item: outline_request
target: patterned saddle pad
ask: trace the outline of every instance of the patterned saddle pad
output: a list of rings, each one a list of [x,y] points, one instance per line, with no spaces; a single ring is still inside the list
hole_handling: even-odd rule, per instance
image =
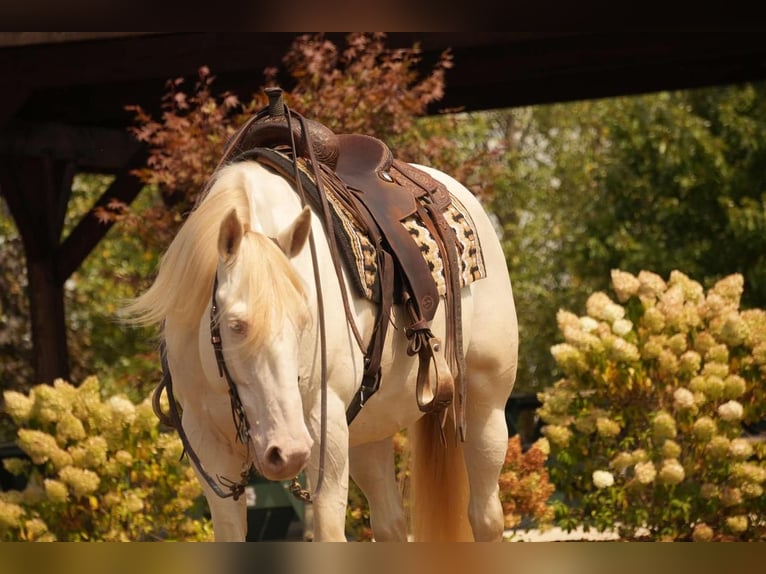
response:
[[[376,302],[379,290],[377,284],[378,279],[374,245],[355,217],[347,211],[332,191],[330,186],[326,187],[331,190],[326,194],[330,204],[341,225],[343,245],[340,250],[344,255],[345,263],[352,272],[353,278],[361,295]],[[443,214],[446,220],[454,232],[457,239],[457,252],[460,265],[460,285],[465,286],[486,276],[486,271],[480,243],[476,233],[474,223],[468,211],[456,197],[451,196],[451,203]],[[444,296],[446,292],[446,280],[444,266],[438,246],[431,233],[416,215],[406,218],[402,223],[418,245],[431,271],[440,296]]]

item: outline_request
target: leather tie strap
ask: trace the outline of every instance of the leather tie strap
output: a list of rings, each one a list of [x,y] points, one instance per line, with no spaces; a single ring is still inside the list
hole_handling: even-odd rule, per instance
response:
[[[455,388],[453,376],[445,360],[443,346],[441,340],[434,336],[423,319],[419,319],[411,298],[407,298],[405,305],[413,319],[412,325],[404,331],[409,340],[407,352],[410,356],[418,355],[419,361],[416,388],[416,397],[419,409],[423,412],[429,413],[442,411],[452,403]]]

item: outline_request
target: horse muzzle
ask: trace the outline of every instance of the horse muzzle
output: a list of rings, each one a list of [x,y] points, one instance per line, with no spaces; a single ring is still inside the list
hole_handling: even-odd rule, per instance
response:
[[[295,441],[297,440],[270,443],[263,452],[262,456],[255,456],[257,470],[261,475],[270,480],[283,480],[290,479],[298,475],[306,466],[310,457],[313,442],[309,437],[306,441]]]

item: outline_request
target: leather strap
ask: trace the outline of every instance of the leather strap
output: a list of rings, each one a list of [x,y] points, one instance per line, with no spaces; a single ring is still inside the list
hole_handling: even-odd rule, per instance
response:
[[[410,356],[418,355],[419,361],[416,385],[416,398],[420,410],[427,413],[440,411],[447,408],[452,402],[454,394],[454,382],[452,374],[444,358],[444,352],[441,340],[434,336],[427,324],[418,314],[412,299],[408,298],[404,303],[412,320],[412,325],[404,331],[409,340],[407,352]]]

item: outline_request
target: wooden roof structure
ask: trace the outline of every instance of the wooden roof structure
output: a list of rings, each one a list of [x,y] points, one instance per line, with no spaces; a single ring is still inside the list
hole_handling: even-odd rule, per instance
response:
[[[426,63],[448,47],[453,51],[456,66],[448,73],[446,97],[439,105],[448,108],[489,109],[749,81],[766,78],[766,49],[761,31],[687,32],[665,31],[638,33],[401,32],[389,33],[386,42],[392,47],[409,47],[419,43]],[[99,126],[122,126],[127,118],[122,106],[132,103],[155,107],[167,79],[179,76],[194,77],[201,64],[209,66],[222,86],[237,90],[242,97],[259,89],[266,66],[278,66],[297,33],[200,32],[186,33],[91,33],[0,32],[0,69],[4,70],[0,95],[0,126],[13,117]],[[329,33],[325,36],[342,46],[345,34]]]
[[[129,203],[142,187],[129,171],[143,164],[146,154],[125,130],[133,118],[124,106],[137,104],[156,113],[168,78],[195,77],[200,66],[207,65],[216,76],[217,89],[230,89],[245,99],[261,87],[265,67],[281,67],[281,60],[298,33],[288,32],[131,32],[0,32],[0,191],[19,229],[26,252],[37,380],[47,380],[68,374],[62,285],[110,227],[86,215],[66,238],[61,237],[72,178],[77,171],[90,170],[116,174],[115,182],[99,202],[113,197]],[[443,108],[473,110],[521,106],[752,81],[766,80],[766,44],[760,31],[691,32],[660,31],[643,33],[398,32],[388,34],[387,44],[394,49],[420,45],[425,67],[449,47],[455,64],[446,77],[446,96],[432,112]],[[327,37],[342,47],[345,34],[328,32]]]

